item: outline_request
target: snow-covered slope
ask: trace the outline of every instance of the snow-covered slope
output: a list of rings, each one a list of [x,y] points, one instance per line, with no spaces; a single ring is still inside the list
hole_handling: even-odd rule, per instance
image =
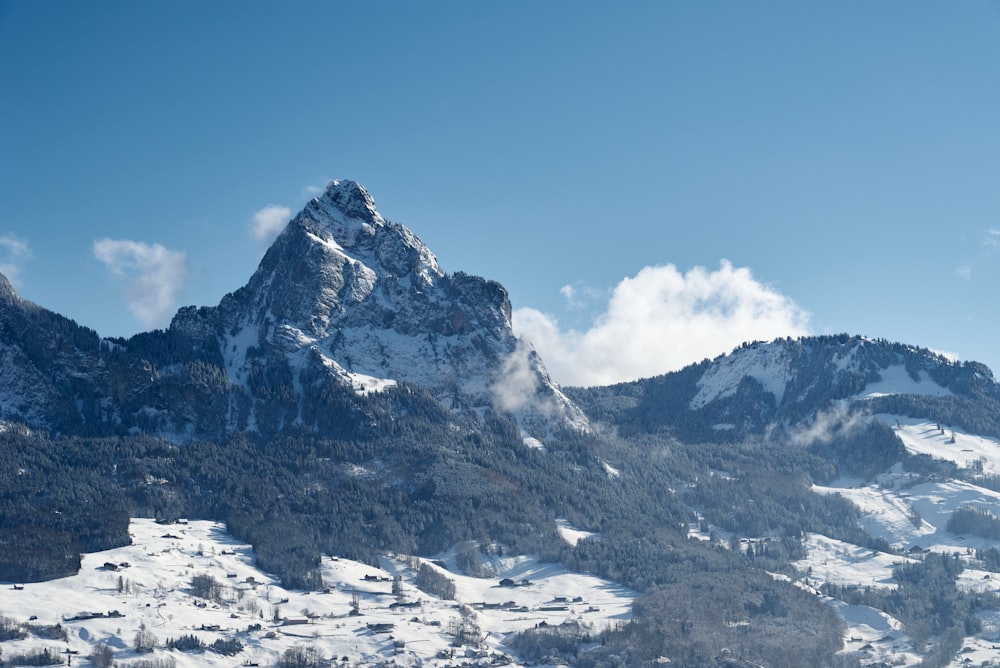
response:
[[[928,395],[938,397],[952,395],[952,390],[930,375],[943,367],[959,367],[957,362],[925,350],[888,344],[860,337],[820,337],[749,344],[713,361],[697,381],[698,392],[689,404],[692,409],[699,409],[714,401],[735,395],[747,378],[760,384],[764,394],[770,395],[775,406],[802,401],[820,388],[843,388],[843,395],[832,398],[868,398],[898,394]],[[811,373],[819,374],[810,381],[804,377]]]
[[[939,422],[929,422],[919,419],[888,415],[880,415],[883,420],[894,427],[897,435],[903,443],[907,450],[915,454],[925,454],[935,458],[953,462],[960,468],[978,468],[980,472],[991,475],[1000,475],[1000,443],[997,439],[980,436],[947,426]]]
[[[930,479],[895,466],[870,482],[842,479],[828,486],[813,486],[821,494],[838,494],[859,507],[863,528],[872,535],[886,540],[897,552],[892,554],[864,548],[813,533],[805,541],[807,556],[795,564],[802,575],[801,586],[818,587],[825,583],[854,587],[895,588],[892,569],[901,563],[917,563],[928,550],[961,557],[965,569],[957,584],[962,591],[1000,593],[1000,578],[982,568],[974,551],[997,546],[994,540],[970,534],[955,534],[948,530],[948,521],[956,510],[969,507],[1000,518],[1000,493],[976,483],[977,476],[996,475],[1000,467],[1000,441],[902,416],[882,415],[877,417],[892,426],[908,452],[950,462],[970,473],[963,479]],[[880,610],[826,598],[845,622],[845,651],[859,657],[866,664],[885,659],[892,665],[919,666],[923,656],[901,630],[900,622]],[[996,660],[997,612],[982,612],[983,631],[964,639],[965,650],[949,666],[979,665],[984,661]]]
[[[870,482],[842,479],[831,485],[814,487],[819,493],[837,493],[853,502],[862,512],[862,526],[874,536],[884,538],[889,544],[901,549],[916,547],[949,551],[992,546],[994,541],[973,536],[956,536],[945,530],[950,516],[958,508],[971,507],[1000,517],[1000,493],[976,482],[984,476],[996,476],[1000,470],[1000,441],[905,417],[881,415],[880,419],[891,425],[908,452],[954,463],[960,469],[968,469],[966,478],[932,479],[905,470],[897,465]]]
[[[273,578],[254,567],[251,548],[230,538],[221,524],[201,520],[163,526],[150,520],[132,520],[133,545],[85,556],[79,575],[53,581],[0,587],[0,614],[25,629],[61,625],[66,640],[45,639],[40,632],[27,633],[25,639],[0,642],[4,659],[46,648],[70,657],[86,657],[100,644],[110,647],[119,666],[137,658],[153,656],[178,666],[274,665],[285,651],[299,646],[314,649],[323,657],[352,665],[447,666],[459,661],[475,665],[518,661],[504,642],[510,634],[542,624],[557,625],[569,620],[590,625],[596,630],[629,617],[634,593],[613,583],[574,573],[529,557],[510,557],[490,562],[496,576],[483,580],[446,571],[447,555],[434,562],[399,555],[383,558],[378,568],[343,559],[324,559],[321,570],[327,591],[310,593],[284,590]],[[415,588],[416,569],[423,563],[455,583],[455,600],[442,599]],[[165,647],[169,640],[191,635],[208,645],[220,640],[238,640],[243,649],[233,657],[211,651],[182,651]],[[215,601],[194,595],[193,578],[213,578],[219,585]],[[140,629],[152,635],[156,648],[141,655],[135,651],[135,638]],[[518,586],[499,586],[504,577]],[[461,629],[465,643],[455,640]]]
[[[775,404],[780,404],[784,398],[785,390],[795,371],[793,367],[794,360],[785,347],[774,345],[769,346],[755,345],[736,351],[731,355],[720,358],[706,370],[697,383],[698,392],[689,404],[691,408],[697,410],[718,399],[733,396],[745,378],[751,378],[760,384],[764,392],[773,396]]]

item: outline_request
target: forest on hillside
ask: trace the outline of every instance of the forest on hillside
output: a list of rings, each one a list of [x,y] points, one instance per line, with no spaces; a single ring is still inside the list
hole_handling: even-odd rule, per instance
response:
[[[383,552],[432,555],[460,543],[480,545],[480,549],[532,554],[622,583],[642,593],[632,621],[601,634],[599,648],[581,655],[578,649],[594,639],[588,629],[560,629],[525,635],[516,641],[525,655],[558,655],[581,665],[633,665],[665,655],[682,666],[712,665],[722,646],[739,647],[742,656],[769,667],[810,665],[843,666],[852,662],[834,654],[841,644],[841,626],[831,607],[769,573],[796,575],[788,564],[803,555],[802,536],[810,531],[888,552],[892,548],[860,530],[856,508],[839,497],[813,494],[810,486],[845,473],[870,474],[861,461],[877,467],[896,457],[922,476],[941,474],[926,458],[907,456],[889,429],[873,424],[819,447],[807,448],[788,442],[682,443],[664,435],[638,434],[629,438],[576,434],[541,449],[525,446],[512,420],[492,419],[484,426],[441,420],[439,405],[427,395],[401,388],[372,401],[393,403],[401,416],[365,439],[335,440],[304,432],[264,440],[239,434],[222,443],[196,442],[180,445],[145,436],[103,438],[55,437],[9,424],[0,437],[0,537],[0,580],[15,582],[47,579],[76,572],[80,553],[128,544],[128,517],[201,518],[224,521],[232,535],[253,545],[257,564],[293,588],[322,589],[317,569],[321,554],[370,561]],[[882,601],[880,605],[913,610],[929,592],[965,611],[959,620],[966,626],[976,610],[995,605],[994,600],[963,600],[951,579],[931,571],[906,573],[913,602]],[[766,538],[747,548],[724,538],[693,540],[688,530],[699,525],[718,527],[733,536]],[[571,546],[557,537],[556,517],[599,535]],[[936,624],[927,633],[950,632]]]

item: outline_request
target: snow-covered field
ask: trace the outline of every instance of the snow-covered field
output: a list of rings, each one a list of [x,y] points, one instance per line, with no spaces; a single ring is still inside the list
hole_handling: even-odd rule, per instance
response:
[[[133,519],[130,529],[134,545],[84,556],[79,574],[50,582],[0,585],[0,616],[35,625],[61,625],[69,635],[66,641],[29,637],[0,643],[4,658],[45,647],[63,653],[81,666],[98,643],[111,647],[119,666],[141,658],[173,659],[178,666],[274,665],[284,651],[297,645],[313,646],[324,656],[360,666],[390,661],[402,666],[450,665],[456,660],[487,663],[511,652],[502,645],[506,635],[542,624],[555,625],[573,619],[598,628],[629,617],[635,593],[615,584],[523,556],[494,558],[485,565],[496,573],[489,579],[466,577],[445,568],[454,559],[446,555],[433,562],[405,556],[384,557],[378,568],[343,559],[325,558],[321,568],[327,592],[313,593],[286,590],[255,567],[251,548],[232,539],[221,524],[202,520],[165,526],[146,519]],[[166,649],[166,641],[193,634],[207,645],[223,637],[239,640],[245,648],[239,655],[226,657],[211,651],[197,653]],[[413,583],[419,565],[425,562],[455,582],[456,600],[444,600],[418,590]],[[222,584],[219,603],[192,595],[192,577],[210,575]],[[159,644],[152,654],[137,655],[132,646],[140,627],[153,634]],[[454,632],[463,625],[481,630],[482,643],[454,646]],[[517,586],[499,586],[503,577],[514,581]],[[563,528],[569,538],[579,536],[568,525]]]
[[[807,537],[807,557],[794,565],[803,575],[799,585],[811,589],[826,583],[870,587],[893,587],[892,569],[895,564],[920,558],[920,549],[960,555],[967,563],[957,585],[964,590],[1000,592],[1000,577],[977,568],[973,550],[997,546],[996,542],[976,536],[951,534],[946,528],[950,514],[959,508],[971,506],[1000,515],[1000,494],[971,482],[958,480],[925,481],[895,466],[872,482],[842,479],[828,486],[813,486],[818,493],[840,494],[860,508],[862,525],[870,534],[882,538],[909,557],[878,552],[814,534]],[[984,474],[1000,475],[1000,444],[996,440],[964,433],[941,424],[882,414],[878,417],[892,426],[908,451],[952,462],[962,468],[980,467]],[[861,657],[864,663],[886,662],[891,665],[916,666],[921,660],[897,620],[883,612],[864,606],[853,606],[828,598],[846,624],[845,650]],[[1000,660],[1000,612],[984,615],[984,631],[976,637],[966,638],[961,652],[951,664],[955,668]]]
[[[817,534],[809,534],[806,539],[807,557],[793,565],[804,575],[798,585],[818,594],[818,587],[825,583],[847,586],[893,587],[892,570],[895,564],[912,560],[894,555],[875,551]],[[833,607],[845,624],[844,651],[856,655],[864,662],[884,661],[893,665],[914,666],[921,660],[912,643],[902,630],[902,623],[890,615],[869,606],[847,604],[837,599],[823,597]]]

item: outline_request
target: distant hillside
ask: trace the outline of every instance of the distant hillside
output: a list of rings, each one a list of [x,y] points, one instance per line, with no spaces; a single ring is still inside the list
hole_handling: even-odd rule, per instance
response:
[[[657,377],[600,388],[567,388],[565,392],[593,418],[615,426],[624,433],[654,433],[664,430],[686,441],[735,441],[773,429],[794,428],[835,407],[890,413],[938,420],[986,435],[1000,436],[1000,390],[989,368],[976,362],[956,362],[925,349],[855,336],[842,335],[779,340],[769,343],[747,343],[731,353]]]

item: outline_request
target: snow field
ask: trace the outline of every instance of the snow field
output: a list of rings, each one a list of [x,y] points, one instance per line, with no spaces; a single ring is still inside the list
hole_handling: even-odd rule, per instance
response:
[[[595,535],[594,533],[573,528],[567,520],[558,519],[556,522],[558,532],[564,541],[568,544],[574,546],[582,540]]]
[[[205,520],[162,526],[149,519],[133,519],[130,528],[134,545],[85,555],[79,574],[48,582],[0,586],[0,615],[39,626],[61,624],[68,634],[67,642],[34,638],[0,643],[5,657],[44,647],[85,657],[100,643],[111,646],[120,665],[141,657],[133,649],[133,639],[141,626],[156,636],[159,644],[152,657],[173,658],[179,668],[200,666],[273,665],[286,649],[303,644],[318,648],[326,658],[346,659],[353,666],[372,665],[392,659],[399,666],[445,666],[457,659],[488,662],[490,655],[507,654],[502,642],[508,634],[537,626],[578,620],[599,629],[615,621],[629,619],[635,592],[595,577],[572,573],[554,564],[543,564],[527,556],[495,558],[486,564],[497,576],[487,579],[458,575],[439,566],[450,558],[433,562],[409,556],[383,557],[378,568],[344,559],[324,558],[321,568],[327,592],[289,591],[254,566],[252,549],[228,536],[223,525]],[[195,635],[207,645],[220,638],[235,638],[244,644],[244,651],[235,657],[165,649],[165,642],[183,635]],[[442,600],[416,589],[413,582],[420,563],[427,563],[455,582],[457,601]],[[223,585],[219,603],[192,596],[191,578],[196,575],[210,575]],[[453,630],[465,620],[480,628],[483,641],[480,647],[453,647]],[[499,586],[501,577],[528,584],[510,587]],[[393,577],[400,576],[401,596],[393,595]],[[350,614],[356,600],[359,615]]]
[[[951,390],[940,385],[930,378],[927,372],[922,370],[918,372],[918,380],[913,379],[903,365],[893,365],[878,371],[882,380],[868,384],[862,392],[856,395],[863,398],[871,398],[888,395],[903,394],[934,396],[947,396],[952,394]]]
[[[940,425],[943,429],[938,429],[938,424],[899,416],[881,415],[879,417],[894,427],[897,435],[902,441],[908,451],[917,454],[926,454],[936,458],[953,462],[961,468],[971,468],[976,461],[982,461],[982,472],[993,475],[1000,475],[1000,443],[993,439],[965,433],[953,429],[947,425]]]
[[[808,534],[805,543],[808,554],[806,558],[792,564],[800,571],[806,574],[805,582],[817,588],[824,583],[828,583],[845,586],[864,586],[896,588],[892,578],[893,567],[897,564],[914,560],[865,548],[817,534]]]
[[[861,525],[872,535],[886,539],[894,548],[906,551],[914,548],[960,554],[966,566],[957,583],[965,591],[1000,592],[1000,576],[977,568],[973,553],[976,548],[996,547],[995,541],[971,535],[956,535],[945,530],[950,516],[958,508],[971,506],[1000,516],[1000,493],[962,480],[924,481],[897,465],[868,484],[858,480],[838,480],[828,486],[813,486],[816,492],[841,494],[861,510]],[[870,551],[820,535],[810,535],[806,541],[808,556],[794,565],[804,575],[801,586],[816,587],[825,582],[843,585],[892,587],[892,565],[916,559]],[[963,468],[968,468],[980,461],[984,474],[1000,474],[1000,443],[992,439],[963,433],[944,425],[898,416],[880,415],[880,419],[892,426],[908,451],[950,461]],[[921,660],[904,634],[898,621],[878,610],[828,599],[846,624],[845,651],[856,654],[865,663],[884,661],[893,665],[916,666]],[[965,639],[963,649],[950,666],[977,665],[1000,658],[1000,611],[983,614],[984,633]]]

